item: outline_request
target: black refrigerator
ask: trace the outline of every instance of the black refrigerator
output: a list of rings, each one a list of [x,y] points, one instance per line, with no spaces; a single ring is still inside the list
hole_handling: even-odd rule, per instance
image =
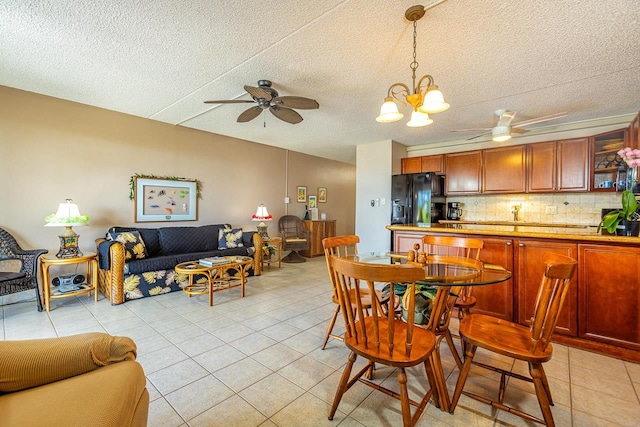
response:
[[[391,224],[407,224],[426,225],[444,218],[444,205],[445,199],[443,196],[443,177],[432,173],[421,173],[417,174],[404,174],[392,176],[392,184],[391,201],[392,207],[391,220]]]

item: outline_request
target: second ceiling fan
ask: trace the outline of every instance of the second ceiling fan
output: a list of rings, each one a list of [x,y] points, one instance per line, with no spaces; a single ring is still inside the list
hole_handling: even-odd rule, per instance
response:
[[[275,116],[279,119],[291,124],[295,124],[299,123],[304,119],[293,109],[316,109],[320,107],[317,101],[309,98],[294,96],[279,96],[278,92],[272,88],[272,82],[268,80],[259,80],[257,87],[245,85],[244,90],[252,96],[253,100],[240,100],[242,99],[205,101],[206,104],[252,103],[256,103],[257,105],[249,108],[239,115],[236,121],[242,123],[247,122],[259,116],[262,111],[268,109]]]
[[[512,124],[512,122],[516,114],[516,111],[509,111],[502,109],[494,111],[497,118],[495,126],[491,128],[467,129],[454,130],[451,132],[460,132],[485,131],[480,134],[467,139],[470,140],[491,134],[492,136],[492,140],[497,142],[506,141],[512,137],[512,133],[522,134],[530,131],[520,128],[522,127],[568,116],[566,112],[558,113],[527,120]]]

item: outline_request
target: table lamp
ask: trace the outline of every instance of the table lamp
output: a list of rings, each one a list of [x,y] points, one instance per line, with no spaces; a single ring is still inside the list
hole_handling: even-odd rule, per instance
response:
[[[262,204],[258,206],[256,213],[252,217],[252,221],[261,221],[257,227],[258,232],[263,240],[267,240],[271,238],[267,235],[267,226],[264,221],[268,221],[272,220],[272,215],[269,214],[266,207]]]
[[[83,256],[78,247],[78,240],[79,236],[73,231],[72,227],[88,225],[89,216],[79,214],[78,204],[73,203],[72,199],[66,199],[65,203],[60,203],[57,212],[46,217],[45,220],[48,223],[44,226],[62,227],[66,227],[65,231],[59,236],[60,240],[60,250],[55,256],[59,258],[70,258]]]

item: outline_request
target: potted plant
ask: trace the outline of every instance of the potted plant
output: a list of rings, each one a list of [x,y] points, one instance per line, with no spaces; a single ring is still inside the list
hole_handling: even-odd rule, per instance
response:
[[[424,325],[428,324],[431,312],[431,306],[437,292],[437,288],[431,284],[427,283],[416,282],[415,289],[416,297],[415,295],[414,310],[415,314],[414,323]],[[402,318],[406,320],[407,316],[407,311],[408,299],[407,285],[402,283],[394,283],[394,294],[400,298],[400,307],[402,311]],[[388,283],[382,290],[383,295],[388,295],[390,291]]]
[[[640,215],[638,212],[638,203],[633,192],[629,190],[624,190],[622,193],[622,209],[614,210],[604,215],[598,227],[597,231],[599,232],[604,227],[610,234],[615,234],[619,224],[623,223],[625,230],[625,235],[632,236],[638,236],[640,223]]]

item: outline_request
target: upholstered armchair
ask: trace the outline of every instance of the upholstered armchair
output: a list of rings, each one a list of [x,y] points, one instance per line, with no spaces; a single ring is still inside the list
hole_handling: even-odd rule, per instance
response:
[[[30,289],[35,289],[36,295],[37,307],[38,311],[42,311],[43,309],[37,282],[37,263],[38,257],[49,252],[43,249],[27,250],[22,249],[12,235],[4,229],[0,228],[0,270],[10,270],[8,271],[0,271],[0,296],[19,292]]]
[[[285,215],[279,219],[278,223],[281,237],[282,237],[283,251],[292,251],[282,259],[283,262],[296,263],[306,262],[306,259],[297,252],[297,251],[309,249],[310,242],[309,235],[309,231],[304,225],[301,219],[296,216],[290,215]]]

